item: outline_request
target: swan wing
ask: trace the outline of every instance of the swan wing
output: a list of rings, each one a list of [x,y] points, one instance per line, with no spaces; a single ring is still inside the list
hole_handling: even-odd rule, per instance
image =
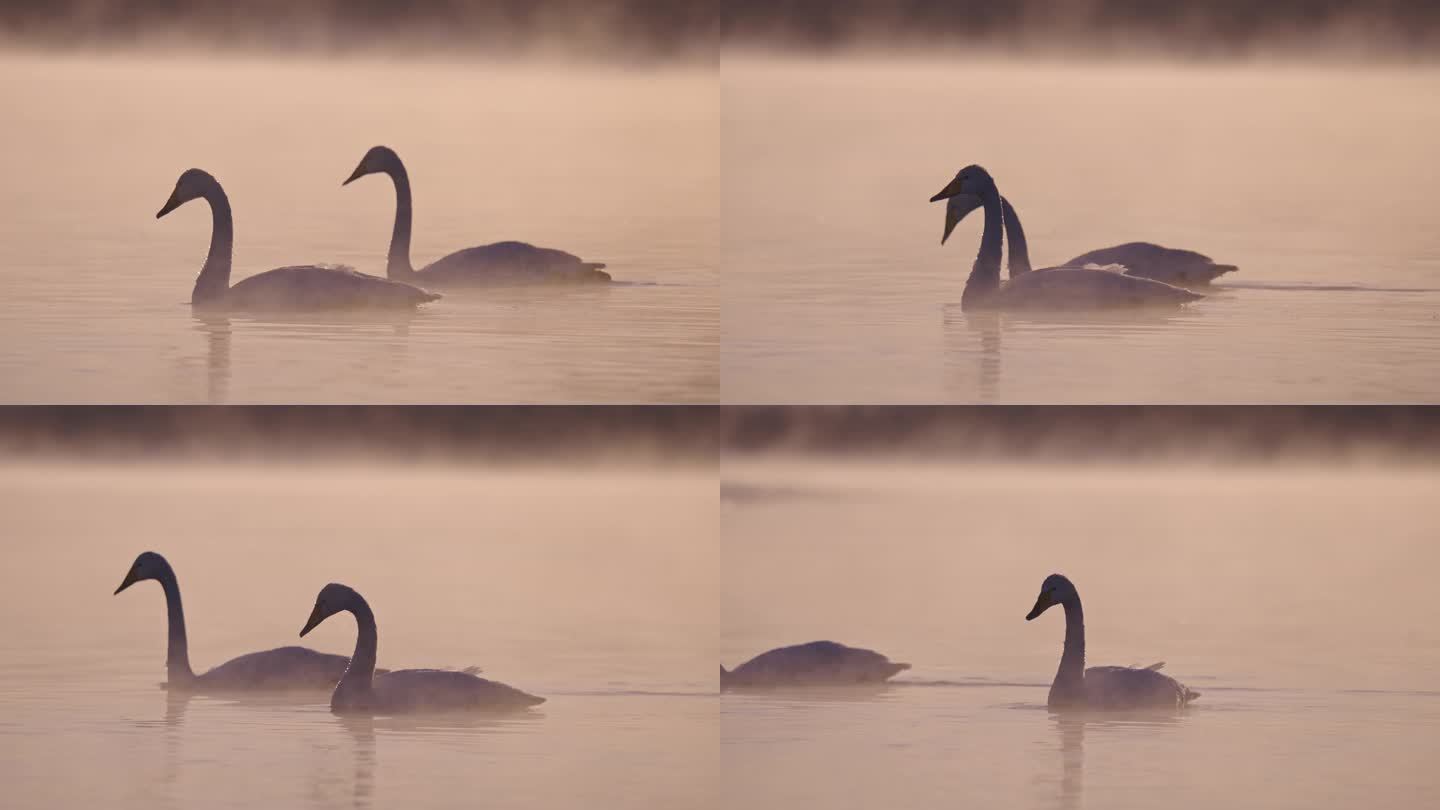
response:
[[[395,671],[376,677],[373,682],[374,706],[378,711],[399,713],[433,711],[497,711],[519,709],[544,703],[545,699],[496,681],[480,678],[468,672],[433,669],[408,669]]]
[[[518,284],[560,282],[582,283],[608,281],[610,276],[602,271],[606,264],[585,261],[572,254],[558,249],[544,248],[518,241],[505,241],[461,250],[446,256],[417,271],[419,280],[453,284]]]
[[[196,682],[201,688],[220,690],[329,690],[334,688],[348,666],[350,660],[345,656],[323,653],[304,647],[288,646],[239,656],[215,667],[197,677]]]
[[[316,310],[410,308],[441,297],[413,285],[361,273],[347,266],[335,265],[294,265],[277,268],[246,278],[229,289],[225,297],[225,304],[229,309],[282,311],[289,310]]]
[[[1169,708],[1182,707],[1200,695],[1175,679],[1159,672],[1162,662],[1145,668],[1110,666],[1093,667],[1084,671],[1084,682],[1087,705],[1093,708],[1114,709]]]
[[[1098,265],[1117,264],[1125,267],[1128,274],[1182,286],[1204,286],[1224,274],[1239,269],[1234,265],[1216,264],[1209,256],[1190,250],[1169,248],[1146,242],[1132,242],[1088,252],[1066,262],[1064,266],[1081,267],[1092,264]]]
[[[1205,297],[1179,287],[1152,280],[1107,270],[1063,267],[1034,271],[1015,277],[996,293],[997,305],[1007,309],[1075,309],[1136,308],[1156,306],[1176,306]]]

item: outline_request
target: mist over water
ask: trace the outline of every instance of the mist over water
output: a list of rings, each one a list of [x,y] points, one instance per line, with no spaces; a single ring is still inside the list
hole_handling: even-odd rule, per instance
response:
[[[839,55],[825,60],[739,56],[722,64],[724,179],[723,398],[734,403],[1154,403],[1439,402],[1440,237],[1429,223],[1436,172],[1430,145],[1440,136],[1439,75],[1432,69],[995,61]],[[942,208],[927,202],[963,165],[984,165],[1021,214],[1035,267],[1052,266],[1089,250],[1139,239],[1199,251],[1241,269],[1222,278],[1207,298],[1174,313],[1045,315],[960,313],[959,302],[980,240],[980,216],[963,222],[942,248]]]
[[[1433,803],[1440,795],[1430,767],[1439,708],[1440,643],[1426,582],[1435,566],[1435,467],[1228,466],[1194,469],[1163,464],[1071,466],[779,456],[726,461],[720,522],[725,543],[721,659],[731,665],[774,646],[824,638],[874,649],[914,666],[887,689],[843,698],[725,693],[721,699],[723,805],[768,803],[847,808],[954,803],[1024,807],[1403,806]],[[1085,602],[1088,665],[1166,663],[1165,671],[1203,694],[1185,715],[1167,718],[1065,718],[1045,711],[1046,691],[1058,663],[1064,626],[1058,611],[1024,621],[1042,580],[1053,571],[1069,575]]]
[[[718,227],[713,189],[718,171],[713,71],[682,66],[640,71],[521,62],[488,66],[469,62],[323,61],[301,58],[6,55],[0,58],[0,100],[14,123],[0,132],[0,232],[6,269],[0,276],[0,400],[13,403],[295,403],[714,402],[718,395]],[[417,267],[463,247],[508,239],[527,240],[607,263],[617,283],[570,289],[455,290],[412,314],[196,318],[187,302],[210,240],[211,216],[201,200],[158,221],[154,218],[183,169],[203,167],[222,183],[234,208],[236,238],[233,282],[273,267],[331,261],[383,276],[396,194],[383,175],[340,187],[368,148],[390,144],[406,162],[416,200],[412,258]]]
[[[559,465],[493,465],[487,468],[401,467],[376,463],[296,467],[288,465],[11,463],[0,466],[0,503],[11,575],[1,591],[0,736],[7,807],[448,806],[490,798],[512,807],[703,807],[713,791],[715,759],[716,502],[713,466],[569,470]],[[165,677],[165,609],[160,587],[148,581],[111,596],[138,551],[164,553],[176,569],[185,605],[192,661],[198,672],[241,653],[298,643],[347,656],[355,645],[355,623],[343,615],[296,639],[321,586],[334,580],[355,586],[376,610],[380,665],[384,667],[481,667],[483,675],[547,697],[545,705],[521,717],[346,720],[330,714],[327,696],[296,699],[172,697],[156,687]]]

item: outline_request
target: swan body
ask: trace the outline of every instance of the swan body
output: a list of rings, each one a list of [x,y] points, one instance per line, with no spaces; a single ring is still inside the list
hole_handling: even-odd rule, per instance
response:
[[[1050,607],[1059,604],[1065,609],[1066,633],[1061,661],[1048,695],[1047,704],[1052,710],[1093,710],[1180,709],[1199,697],[1199,693],[1159,671],[1164,666],[1163,662],[1142,668],[1113,666],[1084,668],[1085,644],[1083,611],[1078,592],[1069,579],[1059,574],[1053,574],[1045,579],[1035,604],[1025,620],[1033,620]]]
[[[1177,307],[1205,296],[1166,283],[1117,272],[1115,268],[1085,267],[1057,267],[1016,273],[1012,265],[1011,279],[1002,285],[1000,275],[1004,220],[1002,197],[992,177],[981,167],[972,165],[965,168],[930,201],[948,200],[943,244],[961,219],[976,207],[983,207],[985,219],[980,248],[961,300],[961,310],[1084,310],[1153,307]]]
[[[525,242],[505,241],[464,249],[448,255],[418,270],[413,269],[410,258],[410,247],[413,213],[411,191],[407,171],[397,154],[386,146],[376,146],[368,151],[352,174],[342,185],[346,185],[368,174],[383,173],[392,179],[397,194],[397,209],[387,261],[387,276],[393,280],[414,281],[439,287],[593,283],[610,281],[610,275],[602,271],[605,263],[587,262],[563,250],[538,247]]]
[[[344,585],[331,583],[320,591],[309,619],[300,633],[302,637],[330,616],[340,612],[351,612],[357,623],[357,644],[349,667],[334,688],[330,708],[337,714],[389,715],[428,712],[481,711],[514,711],[542,703],[546,700],[498,682],[480,678],[468,672],[433,669],[414,669],[398,670],[377,676],[374,668],[378,641],[375,619],[369,605],[359,593]]]
[[[879,683],[910,667],[909,663],[892,663],[886,656],[871,650],[851,647],[831,641],[815,641],[809,643],[779,648],[760,654],[732,670],[720,669],[720,689],[780,687],[787,686],[831,686]]]
[[[153,579],[159,582],[165,594],[169,621],[167,657],[167,689],[179,692],[263,691],[286,690],[331,690],[348,667],[349,659],[343,656],[323,653],[303,647],[289,646],[239,656],[198,675],[192,671],[188,657],[188,644],[177,578],[167,560],[158,553],[146,551],[138,556],[115,593],[118,594],[137,582]]]
[[[1132,242],[1083,254],[1066,261],[1061,267],[1092,267],[1109,268],[1128,275],[1155,280],[1186,288],[1205,287],[1225,273],[1237,271],[1237,266],[1217,264],[1207,256],[1188,250],[1167,248],[1147,242]],[[1008,199],[1001,197],[1005,237],[1009,244],[1008,262],[1011,278],[1031,270],[1026,237],[1019,217]],[[955,197],[947,205],[947,217],[956,216],[957,212],[948,209],[952,207],[963,208],[966,204],[963,197]],[[957,221],[969,211],[958,212]]]
[[[192,199],[205,199],[212,209],[213,223],[210,250],[192,291],[191,306],[201,310],[239,312],[275,312],[362,309],[409,309],[441,297],[410,284],[359,273],[348,267],[333,265],[293,265],[259,273],[231,286],[230,281],[233,251],[233,217],[228,197],[213,176],[199,169],[190,169],[181,174],[171,196],[156,215],[157,220]]]

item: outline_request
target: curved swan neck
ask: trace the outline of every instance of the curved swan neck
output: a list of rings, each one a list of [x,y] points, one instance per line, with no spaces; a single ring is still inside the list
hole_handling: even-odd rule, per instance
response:
[[[984,226],[979,250],[962,296],[962,310],[1000,287],[1000,268],[1002,249],[1002,235],[1003,219],[1000,194],[993,187],[981,194],[984,210]]]
[[[1077,595],[1063,603],[1066,622],[1066,630],[1061,661],[1051,688],[1050,702],[1055,703],[1057,694],[1064,698],[1077,697],[1083,694],[1083,685],[1085,662],[1085,636],[1083,610],[1079,597]]]
[[[1018,216],[1008,199],[1001,197],[1003,213],[1005,237],[1009,244],[1009,253],[1008,262],[1009,274],[1011,278],[1032,270],[1028,252],[1028,245],[1022,225]]]
[[[196,281],[192,294],[192,306],[222,299],[229,287],[233,252],[233,216],[228,198],[219,183],[212,180],[207,186],[202,196],[211,206],[213,220],[211,244],[205,263]]]
[[[370,689],[377,657],[378,643],[377,628],[373,612],[366,601],[359,594],[355,594],[352,602],[347,609],[354,615],[357,625],[357,643],[349,665],[337,687],[337,691],[343,686],[346,690],[355,689],[366,691]]]
[[[387,261],[387,276],[391,278],[400,278],[415,273],[410,261],[410,247],[413,211],[411,190],[407,172],[403,164],[397,159],[385,170],[394,183],[396,194],[396,212]]]
[[[166,666],[168,682],[173,683],[193,680],[194,676],[188,657],[188,643],[182,603],[177,579],[173,571],[167,568],[158,578],[164,592],[167,607],[168,633]]]

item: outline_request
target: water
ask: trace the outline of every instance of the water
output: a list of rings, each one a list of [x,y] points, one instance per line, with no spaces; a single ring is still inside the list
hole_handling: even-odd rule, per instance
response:
[[[713,469],[600,466],[582,470],[353,466],[112,466],[10,465],[0,467],[0,504],[10,573],[0,594],[0,772],[7,807],[458,807],[493,801],[514,808],[711,807],[716,757],[715,640],[715,489]],[[146,548],[167,554],[181,582],[194,667],[202,669],[244,652],[293,643],[324,583],[342,580],[362,591],[377,612],[380,666],[481,666],[485,675],[549,698],[529,716],[502,719],[342,720],[329,713],[327,700],[170,698],[155,686],[164,679],[165,613],[160,588],[146,581],[112,597],[135,555]],[[354,622],[342,615],[320,625],[302,643],[347,655],[356,643]]]
[[[0,144],[0,402],[324,402],[714,402],[718,396],[718,123],[713,69],[565,67],[541,64],[217,58],[87,58],[15,55],[0,57],[0,104],[8,113]],[[187,303],[208,245],[211,216],[199,200],[156,222],[155,216],[182,170],[195,165],[214,173],[229,194],[237,221],[234,281],[285,263],[337,262],[382,275],[396,202],[388,178],[371,177],[340,188],[367,149],[383,142],[405,159],[415,194],[414,263],[419,266],[462,247],[517,238],[606,262],[618,284],[581,290],[455,291],[411,316],[199,320]]]
[[[723,397],[726,402],[818,403],[1013,402],[1039,403],[1438,402],[1440,398],[1440,233],[1434,226],[1432,191],[1440,177],[1432,152],[1440,134],[1440,71],[1412,68],[980,62],[871,58],[810,62],[736,56],[722,61]],[[1147,317],[964,317],[957,306],[978,245],[982,217],[968,218],[942,249],[943,208],[927,200],[969,162],[986,166],[1021,213],[1037,268],[1093,249],[1136,239],[1192,249],[1240,266],[1208,299],[1174,315]]]
[[[1055,467],[738,461],[727,465],[722,503],[722,661],[733,665],[774,646],[824,638],[870,647],[913,665],[886,690],[860,695],[724,695],[721,699],[723,806],[863,808],[957,806],[1150,808],[1240,806],[1311,808],[1431,806],[1440,798],[1435,727],[1440,718],[1440,645],[1430,584],[1436,564],[1435,468]],[[1165,671],[1203,693],[1190,712],[1173,718],[1059,719],[1043,708],[1065,630],[1058,610],[1024,621],[1046,574],[1068,573],[1085,601],[1089,665],[1167,663]]]

